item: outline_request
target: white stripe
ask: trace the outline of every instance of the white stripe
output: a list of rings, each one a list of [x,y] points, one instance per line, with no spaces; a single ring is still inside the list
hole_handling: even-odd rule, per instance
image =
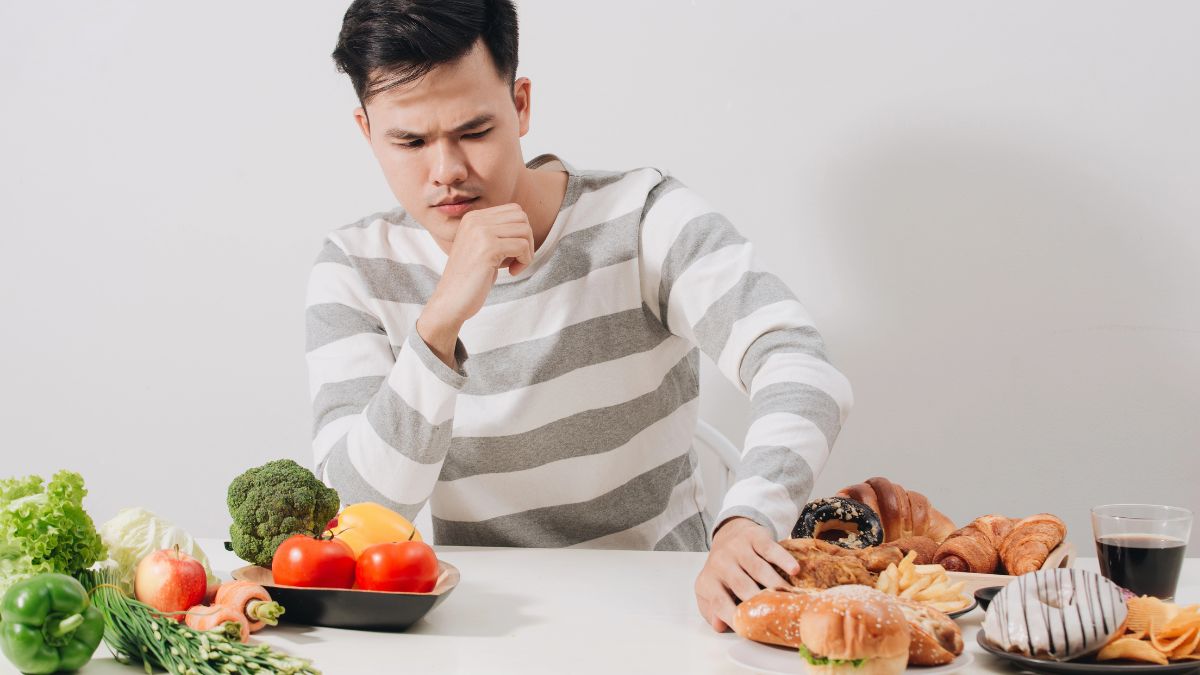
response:
[[[740,371],[741,363],[749,347],[757,338],[770,331],[793,328],[814,326],[812,319],[802,304],[795,300],[785,300],[761,307],[732,324],[729,336],[717,361],[718,368],[725,376],[745,391],[741,382]]]
[[[412,504],[419,503],[428,497],[442,468],[442,462],[424,464],[411,460],[393,448],[376,433],[370,423],[354,425],[348,436],[348,456],[352,465],[364,481],[377,491],[394,501]]]
[[[363,312],[373,313],[370,307],[372,301],[359,275],[354,269],[338,263],[325,262],[314,265],[311,271],[306,297],[306,307],[331,303],[342,304]]]
[[[623,445],[600,454],[562,459],[535,468],[498,474],[482,474],[438,483],[438,518],[457,521],[479,521],[534,509],[588,501],[606,494],[648,471],[687,452],[697,413],[698,401],[694,399],[667,416],[644,429]]]
[[[651,350],[576,369],[553,379],[510,391],[487,395],[458,394],[454,433],[456,437],[480,437],[519,434],[585,411],[617,405],[653,391],[659,387],[668,371],[694,347],[684,339],[667,339]]]
[[[396,366],[388,376],[387,383],[407,405],[423,416],[428,423],[435,425],[448,421],[454,416],[455,402],[458,392],[456,388],[444,382],[425,365],[407,340],[398,355]]]
[[[801,353],[779,353],[771,356],[762,365],[750,385],[750,393],[751,399],[764,388],[776,383],[795,382],[811,385],[830,395],[839,406],[843,424],[853,404],[853,396],[850,384],[845,376],[828,363],[810,355]]]
[[[340,439],[345,436],[357,421],[363,418],[361,414],[351,414],[336,419],[326,424],[315,436],[312,443],[315,465],[320,465],[329,454]]]
[[[375,333],[358,333],[326,344],[307,353],[306,357],[309,373],[310,400],[314,400],[321,386],[329,383],[364,377],[385,375],[392,369],[394,361],[388,336]]]
[[[436,272],[440,271],[444,265],[445,253],[441,251],[432,237],[425,229],[392,224],[382,219],[377,219],[367,226],[349,228],[331,233],[330,238],[336,237],[348,255],[363,258],[387,259],[401,263],[420,264],[431,268]]]
[[[744,274],[753,269],[752,245],[748,241],[741,244],[726,246],[707,254],[696,260],[679,276],[673,285],[668,301],[668,324],[673,332],[692,335],[692,328],[703,316],[709,307],[739,282]]]
[[[690,477],[676,486],[671,492],[666,509],[660,514],[640,524],[625,530],[574,545],[570,548],[607,549],[650,550],[660,539],[688,519],[703,511],[703,505],[697,503],[697,489],[701,484],[700,472],[698,468]]]
[[[761,477],[755,476],[737,482],[729,489],[723,502],[722,513],[736,506],[748,506],[754,508],[771,520],[775,527],[777,535],[782,538],[788,537],[799,515],[799,509],[793,502],[785,487]]]
[[[756,418],[747,431],[744,446],[746,450],[764,446],[781,446],[787,448],[802,458],[809,466],[814,476],[819,475],[830,453],[829,440],[813,422],[797,414],[786,412],[777,412]]]
[[[478,313],[464,324],[459,336],[470,355],[523,341],[554,335],[568,326],[590,319],[640,307],[638,260],[634,259],[595,270],[584,277],[561,284],[537,294],[502,303],[485,305]]]
[[[701,215],[713,212],[711,206],[689,188],[679,187],[661,197],[647,214],[643,223],[641,237],[644,278],[643,289],[645,302],[658,317],[660,303],[658,298],[662,267],[666,257],[682,229],[693,219]]]

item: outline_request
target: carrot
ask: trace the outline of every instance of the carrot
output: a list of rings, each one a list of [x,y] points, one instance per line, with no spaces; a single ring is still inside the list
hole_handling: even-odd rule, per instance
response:
[[[221,584],[215,596],[215,604],[228,607],[244,615],[250,621],[249,630],[254,633],[267,625],[277,625],[278,617],[284,613],[284,608],[276,602],[272,601],[269,594],[262,586],[246,581],[233,581]]]
[[[197,605],[188,610],[185,621],[186,625],[198,631],[223,630],[229,638],[237,637],[243,644],[249,640],[249,622],[241,613],[229,607],[217,605],[211,606]],[[236,627],[231,628],[230,624]]]

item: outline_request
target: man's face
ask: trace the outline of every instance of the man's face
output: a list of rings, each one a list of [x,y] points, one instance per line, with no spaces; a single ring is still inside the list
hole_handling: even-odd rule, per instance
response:
[[[422,78],[372,97],[355,115],[383,171],[392,192],[407,211],[432,234],[442,248],[448,251],[462,217],[466,212],[512,202],[524,166],[519,139],[529,130],[529,80],[522,78],[511,87],[499,76],[483,43],[478,41],[473,49],[458,62],[437,67]]]

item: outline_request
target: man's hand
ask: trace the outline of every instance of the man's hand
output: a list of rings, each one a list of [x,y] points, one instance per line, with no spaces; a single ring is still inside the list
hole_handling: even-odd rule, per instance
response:
[[[712,547],[705,564],[694,585],[699,612],[717,632],[723,632],[731,626],[735,605],[734,596],[740,601],[747,600],[762,588],[787,585],[787,581],[770,565],[774,564],[789,574],[797,573],[800,567],[793,557],[771,537],[767,529],[749,519],[738,517],[726,521],[714,534]]]
[[[452,368],[456,368],[454,349],[462,324],[480,310],[497,277],[499,268],[507,267],[512,274],[517,274],[532,262],[534,247],[533,233],[525,211],[516,203],[464,213],[457,230],[443,275],[416,323],[417,332],[439,358]]]

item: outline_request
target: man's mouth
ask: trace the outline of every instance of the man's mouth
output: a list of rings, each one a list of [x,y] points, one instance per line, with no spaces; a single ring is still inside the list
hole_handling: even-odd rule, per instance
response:
[[[461,216],[471,209],[479,198],[474,196],[473,198],[450,200],[445,203],[438,204],[434,207],[444,215],[452,217]]]

